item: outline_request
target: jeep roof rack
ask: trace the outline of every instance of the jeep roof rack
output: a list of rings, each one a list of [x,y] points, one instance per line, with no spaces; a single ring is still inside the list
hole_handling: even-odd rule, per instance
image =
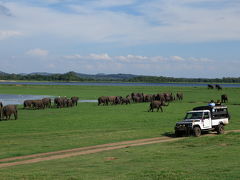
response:
[[[193,108],[193,110],[210,110],[211,111],[213,107],[211,106],[201,106]]]
[[[212,109],[224,108],[228,108],[225,106],[221,106],[223,105],[219,106],[199,106],[192,109],[195,110],[208,110],[212,111]]]

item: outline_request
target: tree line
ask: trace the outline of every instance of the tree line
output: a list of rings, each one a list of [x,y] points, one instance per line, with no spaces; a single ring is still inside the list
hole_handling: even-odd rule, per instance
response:
[[[103,78],[88,78],[79,76],[77,73],[73,72],[67,72],[69,73],[59,74],[51,74],[47,75],[35,74],[25,74],[27,75],[19,74],[11,74],[1,73],[0,75],[0,79],[3,80],[11,80],[42,81],[109,81],[130,82],[139,82],[160,83],[176,82],[203,83],[240,83],[240,77],[231,77],[215,78],[209,79],[211,78],[176,78],[172,77],[156,76],[136,76],[131,78],[127,78],[121,77],[122,78],[117,77],[117,75],[105,77]]]
[[[159,76],[161,77],[153,76],[140,76],[132,78],[128,81],[135,82],[150,82],[154,83],[163,82],[187,82],[194,83],[192,82],[203,83],[240,83],[240,77],[234,78],[236,77],[231,77],[215,78],[209,79],[211,78],[179,78],[169,77]]]
[[[0,77],[1,80],[19,80],[36,81],[90,81],[93,79],[82,78],[78,76],[71,72],[63,74],[39,75],[41,74],[29,74],[25,75],[17,74],[1,74]]]

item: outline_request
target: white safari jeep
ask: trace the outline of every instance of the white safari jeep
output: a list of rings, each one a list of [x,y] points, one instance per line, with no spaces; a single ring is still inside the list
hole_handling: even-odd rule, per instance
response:
[[[209,106],[199,106],[201,107],[196,107],[191,111],[187,112],[187,113],[183,121],[179,122],[176,123],[175,130],[175,135],[177,136],[188,135],[192,134],[197,137],[201,135],[202,131],[217,131],[218,134],[223,134],[224,132],[224,126],[228,124],[229,122],[230,116],[228,112],[228,110],[226,106],[213,106],[215,107]]]

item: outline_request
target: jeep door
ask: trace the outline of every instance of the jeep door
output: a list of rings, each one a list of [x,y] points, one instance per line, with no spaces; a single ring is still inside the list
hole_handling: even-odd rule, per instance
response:
[[[203,127],[204,129],[211,128],[212,124],[211,125],[211,120],[209,112],[204,112],[203,115]]]

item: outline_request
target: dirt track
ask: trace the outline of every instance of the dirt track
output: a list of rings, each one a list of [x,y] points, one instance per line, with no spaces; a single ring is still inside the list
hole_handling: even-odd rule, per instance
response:
[[[76,156],[95,153],[112,150],[138,146],[167,142],[180,140],[185,138],[187,137],[177,138],[169,137],[163,136],[165,137],[158,137],[154,138],[142,139],[130,141],[126,141],[114,143],[98,145],[94,146],[85,147],[66,150],[51,152],[29,155],[14,157],[10,158],[0,159],[0,168],[1,168],[18,165],[29,164],[34,163],[51,160],[60,159]],[[225,132],[227,133],[232,132],[240,132],[240,130],[234,130],[230,131]],[[208,134],[207,136],[214,135],[212,134]]]

